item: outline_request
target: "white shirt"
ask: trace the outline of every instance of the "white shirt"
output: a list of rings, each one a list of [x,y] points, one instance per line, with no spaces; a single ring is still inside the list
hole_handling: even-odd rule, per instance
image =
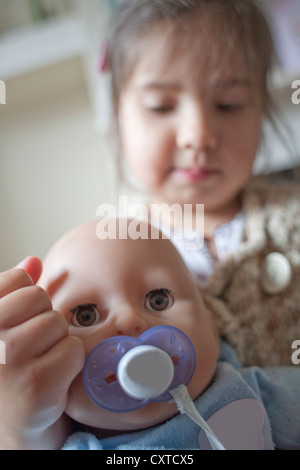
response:
[[[216,261],[212,255],[205,240],[204,241],[201,248],[197,249],[189,249],[189,245],[195,234],[183,231],[182,235],[180,238],[173,236],[171,240],[183,258],[186,264],[192,273],[196,275],[200,282],[205,282],[211,275],[213,273]],[[245,216],[243,212],[239,212],[230,222],[220,225],[216,230],[214,236],[214,243],[218,260],[222,260],[231,253],[235,251],[242,242],[245,225]]]

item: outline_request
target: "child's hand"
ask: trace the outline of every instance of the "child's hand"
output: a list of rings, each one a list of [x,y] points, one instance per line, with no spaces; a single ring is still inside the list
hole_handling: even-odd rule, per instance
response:
[[[69,386],[84,364],[84,347],[78,338],[69,336],[67,322],[61,314],[52,310],[51,300],[43,289],[34,285],[41,273],[41,262],[35,258],[29,258],[23,263],[23,267],[30,272],[30,277],[24,270],[14,269],[0,274],[0,340],[6,344],[6,364],[0,366],[0,449],[53,448],[59,447],[64,441],[66,432],[62,416],[66,405]]]

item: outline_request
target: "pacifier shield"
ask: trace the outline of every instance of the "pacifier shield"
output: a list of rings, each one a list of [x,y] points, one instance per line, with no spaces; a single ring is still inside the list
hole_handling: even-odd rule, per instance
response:
[[[95,347],[87,357],[83,371],[83,379],[85,388],[90,397],[97,405],[109,410],[119,412],[133,411],[144,406],[151,401],[165,401],[173,399],[169,391],[181,384],[188,385],[193,375],[195,369],[196,357],[192,343],[182,331],[174,327],[164,325],[149,329],[138,338],[119,336],[106,339]]]

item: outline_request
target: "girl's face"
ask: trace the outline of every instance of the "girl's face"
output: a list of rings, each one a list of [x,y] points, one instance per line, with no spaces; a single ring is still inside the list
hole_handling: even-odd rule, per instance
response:
[[[232,59],[224,60],[218,66],[217,74],[211,69],[210,62],[211,49],[207,38],[203,47],[198,43],[201,39],[191,32],[192,47],[178,48],[177,54],[169,55],[163,52],[162,40],[163,30],[156,36],[160,39],[149,39],[146,52],[138,61],[126,86],[121,93],[119,105],[119,128],[122,149],[129,167],[133,173],[157,199],[170,203],[200,203],[205,204],[206,211],[220,210],[235,200],[250,176],[261,136],[261,123],[262,111],[258,92],[251,82],[250,75],[245,67],[239,67]],[[198,46],[193,47],[197,40]]]

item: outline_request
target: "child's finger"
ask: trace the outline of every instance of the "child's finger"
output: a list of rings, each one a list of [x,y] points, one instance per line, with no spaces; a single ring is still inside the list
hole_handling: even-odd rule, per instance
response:
[[[17,290],[28,286],[32,286],[33,282],[30,276],[24,271],[20,269],[14,269],[1,273],[0,274],[0,299]]]
[[[16,268],[21,269],[22,269],[29,274],[34,284],[36,284],[39,279],[42,272],[42,261],[38,258],[34,256],[30,256],[26,258],[22,261],[22,262],[18,264]]]
[[[85,357],[85,352],[83,344],[79,338],[70,336],[66,336],[49,350],[44,354],[37,358],[33,365],[29,366],[29,372],[23,375],[23,385],[29,395],[33,397],[39,397],[44,400],[47,396],[48,403],[51,399],[56,406],[60,399],[66,398],[66,394],[71,383],[83,368]]]
[[[66,406],[69,387],[74,379],[83,368],[85,355],[82,341],[77,337],[66,336],[43,354],[24,363],[16,364],[10,368],[8,364],[0,368],[1,382],[1,420],[2,420],[5,407],[6,396],[8,395],[13,404],[14,397],[17,397],[15,407],[9,406],[7,411],[9,415],[13,416],[13,424],[17,421],[28,422],[36,428],[39,424],[41,429],[51,421],[56,421],[64,411]]]
[[[52,310],[52,303],[47,293],[40,287],[32,285],[28,287],[20,288],[9,295],[0,298],[0,329],[8,329],[16,326],[46,311]],[[26,275],[25,271],[23,275]]]
[[[8,330],[3,336],[6,344],[6,363],[7,367],[14,365],[20,365],[33,358],[40,356],[50,349],[63,338],[68,335],[68,324],[64,317],[59,313],[51,310],[35,317],[22,324]]]

